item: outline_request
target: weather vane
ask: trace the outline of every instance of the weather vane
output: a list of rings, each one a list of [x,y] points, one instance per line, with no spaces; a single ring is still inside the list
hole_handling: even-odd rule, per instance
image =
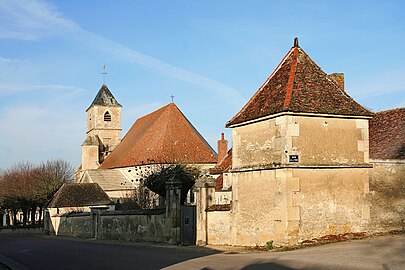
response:
[[[174,97],[173,93],[170,97],[171,97],[171,101],[173,102],[174,100],[175,95]]]
[[[104,70],[106,69],[106,64],[103,64],[103,72],[100,73],[103,75],[103,83],[105,83],[105,75],[108,73]]]

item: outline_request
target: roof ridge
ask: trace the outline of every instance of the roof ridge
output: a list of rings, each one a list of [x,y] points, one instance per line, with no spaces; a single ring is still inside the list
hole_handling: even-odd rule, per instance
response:
[[[153,111],[138,118],[136,121],[140,120],[149,116],[152,114],[153,114],[159,111],[163,111],[172,103],[168,103],[170,104],[164,105],[164,106],[154,110],[155,111]]]
[[[385,112],[388,112],[398,110],[404,110],[405,108],[405,107],[397,107],[399,108],[395,108],[384,110],[377,112],[375,113],[377,114]]]
[[[283,107],[286,109],[290,106],[289,105],[291,99],[293,86],[295,79],[296,70],[298,57],[298,48],[296,47],[294,47],[293,53],[293,57],[291,67],[288,81],[287,85],[286,94]]]
[[[216,152],[200,133],[189,120],[177,106],[173,103],[175,106],[175,107],[180,113],[186,121],[193,131],[199,138],[203,143],[212,153],[213,154],[217,157],[217,153]]]
[[[129,130],[131,130],[132,126],[137,122],[144,119],[146,117],[148,117],[153,114],[159,112],[157,111],[161,111],[163,112],[170,104],[168,104],[164,106],[149,113],[135,120],[135,121]],[[122,141],[128,136],[129,132],[130,131],[128,131],[121,140]],[[146,131],[150,129],[151,127],[151,125],[149,125],[147,129],[146,129],[144,133],[148,133]],[[161,114],[156,120],[157,121],[163,114],[162,112]]]
[[[292,47],[283,58],[277,66],[270,75],[265,81],[258,89],[254,94],[248,101],[231,120],[228,121],[226,125],[231,122],[235,119],[243,112],[246,107],[248,107],[251,101],[256,98],[257,94],[258,96],[262,90],[269,82],[272,78],[274,76],[284,63],[291,53],[291,52],[296,48]]]

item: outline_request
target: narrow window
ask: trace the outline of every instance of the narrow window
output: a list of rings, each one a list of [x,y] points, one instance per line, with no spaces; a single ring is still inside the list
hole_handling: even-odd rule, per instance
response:
[[[111,121],[111,116],[109,112],[107,111],[104,115],[104,121],[112,122]]]

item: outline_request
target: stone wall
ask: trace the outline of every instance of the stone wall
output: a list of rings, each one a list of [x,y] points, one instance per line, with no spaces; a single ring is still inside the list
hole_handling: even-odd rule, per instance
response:
[[[108,145],[112,148],[110,150],[114,149],[119,143],[121,139],[121,107],[108,107],[95,105],[88,109],[87,114],[87,135],[93,136],[98,135],[104,145]],[[108,111],[111,116],[111,121],[104,121],[104,114]]]
[[[232,155],[232,170],[244,170],[273,168],[282,166],[363,166],[369,163],[368,130],[368,119],[359,119],[324,117],[312,117],[296,115],[285,115],[252,124],[236,127],[232,129],[233,150]],[[298,162],[291,163],[289,158],[292,155],[298,155]]]
[[[276,244],[285,245],[295,244],[301,241],[330,234],[335,234],[366,231],[370,222],[369,187],[369,168],[321,168],[317,169],[303,168],[286,168],[282,169],[247,171],[232,174],[232,206],[231,211],[223,212],[206,212],[206,220],[208,231],[206,238],[209,244],[225,244],[249,246],[262,245],[271,240]],[[199,242],[204,242],[204,233],[197,234]],[[205,221],[203,217],[199,221],[201,227]],[[203,211],[198,213],[205,215]],[[199,228],[203,232],[205,228]]]
[[[145,211],[109,212],[101,213],[95,226],[95,218],[91,213],[76,213],[61,215],[54,224],[58,224],[58,228],[55,228],[56,235],[86,238],[92,238],[95,234],[94,230],[97,230],[97,239],[133,241],[167,242],[165,227],[165,210],[143,210]]]
[[[0,235],[40,235],[44,234],[44,226],[42,225],[34,225],[36,226],[17,227],[11,227],[9,226],[5,227],[1,227],[0,225]]]
[[[212,245],[228,245],[233,242],[232,231],[232,215],[230,211],[209,211],[207,214],[207,224],[209,233],[208,236],[208,243]]]
[[[159,214],[145,214],[141,215],[137,214],[129,214],[117,215],[112,212],[112,213],[105,214],[100,216],[101,222],[98,233],[98,239],[102,239],[132,241],[164,242],[166,242],[166,236],[165,217],[164,212]]]
[[[374,167],[370,172],[370,216],[371,214],[370,230],[374,231],[405,230],[405,161],[386,161],[372,160]]]
[[[56,235],[65,236],[77,237],[84,238],[92,238],[92,221],[90,213],[78,213],[76,214],[62,215],[57,222],[53,223],[59,227],[55,228],[54,227]]]

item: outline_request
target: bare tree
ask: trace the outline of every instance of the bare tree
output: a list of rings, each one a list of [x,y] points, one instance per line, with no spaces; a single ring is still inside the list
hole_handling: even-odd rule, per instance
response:
[[[13,225],[18,223],[16,216],[19,210],[23,212],[23,224],[26,225],[30,213],[32,223],[35,223],[35,215],[38,209],[41,214],[43,205],[50,200],[58,189],[66,182],[73,181],[73,170],[69,163],[61,160],[43,162],[39,166],[35,166],[29,162],[19,163],[2,172],[0,176],[0,206],[3,210],[11,212],[13,216]],[[41,215],[39,220],[41,220]]]

